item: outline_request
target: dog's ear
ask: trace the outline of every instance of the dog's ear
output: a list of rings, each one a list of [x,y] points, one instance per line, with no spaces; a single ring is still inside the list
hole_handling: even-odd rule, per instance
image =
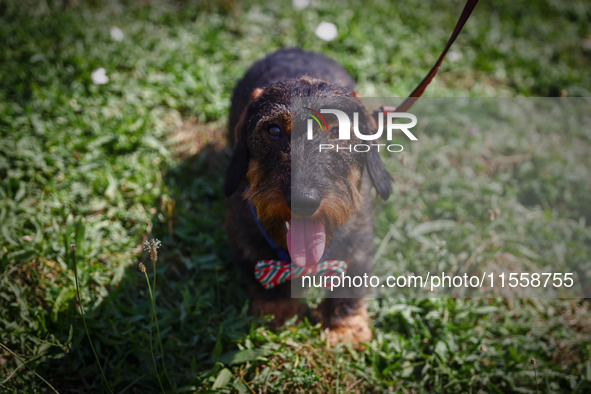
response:
[[[248,107],[243,111],[235,130],[235,141],[236,141],[233,154],[228,168],[226,174],[224,185],[224,193],[226,197],[229,197],[236,192],[242,180],[246,175],[249,158],[247,143],[246,119],[248,111]]]
[[[246,175],[249,157],[245,138],[239,138],[235,146],[234,152],[227,170],[224,185],[223,187],[225,196],[229,197],[236,192],[242,180]],[[240,122],[237,126],[241,126]]]
[[[247,138],[246,121],[248,110],[248,105],[243,112],[235,129],[235,140],[236,142],[230,164],[227,170],[224,185],[224,193],[226,197],[229,197],[236,192],[242,180],[246,175],[249,158],[247,143]],[[251,95],[249,103],[259,97],[264,91],[262,88],[255,88]]]
[[[373,184],[379,196],[384,200],[388,199],[392,191],[392,183],[393,179],[384,166],[377,150],[371,148],[367,154],[366,163],[367,169]],[[370,130],[364,130],[368,134],[375,132],[377,125],[374,119],[367,111],[360,101],[359,101],[362,117],[362,124]],[[360,95],[355,91],[353,91],[352,96],[360,100]]]
[[[379,196],[384,200],[388,199],[392,191],[392,186],[391,184],[393,180],[391,176],[385,168],[381,160],[377,151],[372,149],[367,154],[367,161],[366,163],[367,169],[373,184]]]

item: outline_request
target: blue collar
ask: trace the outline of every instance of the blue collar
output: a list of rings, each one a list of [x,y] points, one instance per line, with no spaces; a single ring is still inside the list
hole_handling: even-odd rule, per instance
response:
[[[264,237],[269,245],[273,250],[280,260],[285,261],[291,263],[291,259],[288,250],[285,249],[277,245],[273,240],[267,233],[264,228],[257,215],[254,206],[249,201],[249,206],[252,214],[261,233]]]

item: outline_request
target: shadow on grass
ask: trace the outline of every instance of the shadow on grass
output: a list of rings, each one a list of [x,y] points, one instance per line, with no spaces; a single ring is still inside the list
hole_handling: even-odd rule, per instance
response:
[[[223,227],[224,205],[221,188],[229,154],[220,142],[187,141],[186,138],[201,137],[216,130],[204,130],[195,123],[192,131],[173,142],[181,155],[190,153],[174,167],[169,169],[163,178],[169,194],[162,196],[160,205],[149,210],[153,217],[150,236],[162,241],[156,265],[156,307],[164,351],[164,360],[173,388],[168,384],[163,372],[162,356],[158,348],[155,327],[153,333],[153,345],[159,375],[166,391],[184,388],[194,390],[214,380],[221,366],[215,362],[221,355],[236,349],[235,343],[254,327],[252,318],[247,315],[247,296],[232,264]],[[151,315],[151,304],[145,279],[135,263],[126,269],[121,280],[97,308],[88,308],[86,316],[90,334],[109,383],[115,392],[138,389],[142,392],[160,392],[150,350],[149,328]],[[82,322],[79,317],[74,327],[73,348],[77,350],[65,358],[51,363],[49,375],[59,391],[85,390],[105,387],[84,332]],[[153,266],[149,255],[144,252],[141,259],[153,281]]]

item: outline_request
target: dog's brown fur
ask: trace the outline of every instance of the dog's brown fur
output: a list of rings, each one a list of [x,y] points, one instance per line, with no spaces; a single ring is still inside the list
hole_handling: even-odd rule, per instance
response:
[[[370,189],[372,184],[383,199],[387,198],[391,191],[391,179],[374,150],[365,155],[354,154],[325,155],[326,163],[314,163],[328,172],[343,173],[324,184],[317,208],[311,213],[296,212],[290,202],[294,199],[291,182],[301,180],[303,184],[323,183],[322,171],[309,174],[292,172],[292,161],[305,159],[304,145],[291,143],[298,137],[291,135],[292,114],[289,105],[292,97],[347,97],[357,101],[352,79],[338,64],[321,55],[296,49],[277,51],[256,63],[238,84],[234,92],[230,117],[231,138],[234,142],[234,150],[224,186],[228,199],[226,221],[226,228],[234,257],[244,276],[248,279],[251,295],[251,314],[273,314],[275,326],[283,324],[286,319],[296,314],[301,317],[305,315],[305,308],[295,299],[291,298],[290,282],[266,291],[254,278],[254,268],[257,261],[277,258],[276,252],[264,238],[251,211],[249,204],[253,206],[266,232],[279,247],[287,248],[285,222],[295,215],[321,221],[326,225],[328,259],[346,260],[349,264],[347,276],[366,274],[370,268],[373,225]],[[350,298],[352,288],[340,298],[326,298],[318,309],[319,318],[325,328],[328,343],[333,345],[341,341],[363,342],[372,339],[365,304],[360,298]],[[271,124],[277,126],[283,132],[279,138],[271,138],[267,132]],[[359,100],[359,109],[367,115],[366,124],[372,123]]]

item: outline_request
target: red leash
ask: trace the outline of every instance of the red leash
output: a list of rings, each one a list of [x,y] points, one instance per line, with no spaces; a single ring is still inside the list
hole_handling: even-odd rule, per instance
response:
[[[412,91],[408,97],[404,100],[402,104],[397,107],[389,106],[383,106],[381,110],[385,113],[392,112],[407,112],[410,108],[422,94],[433,78],[436,74],[451,46],[455,41],[471,14],[479,0],[468,0],[449,39],[444,49],[436,62],[429,72],[416,88]]]

